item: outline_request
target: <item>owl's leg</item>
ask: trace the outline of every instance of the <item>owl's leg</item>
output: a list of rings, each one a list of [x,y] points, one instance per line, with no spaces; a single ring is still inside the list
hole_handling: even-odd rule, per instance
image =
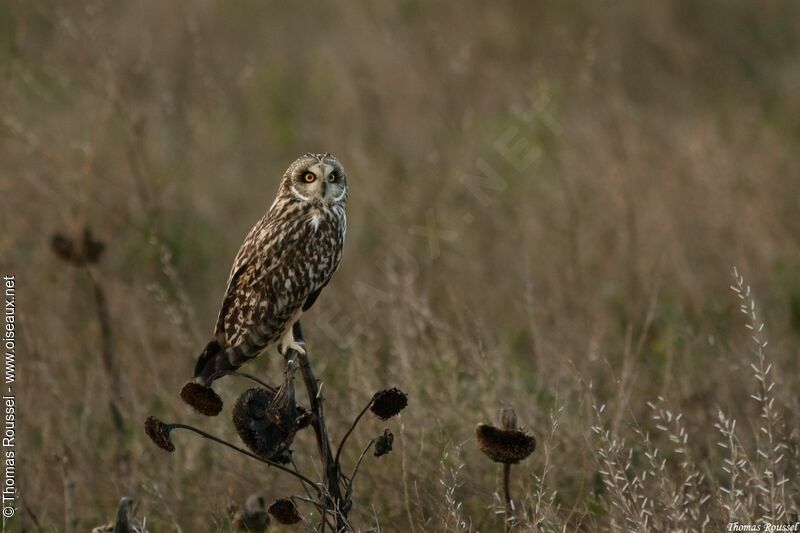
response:
[[[305,354],[305,348],[301,330],[299,330],[299,322],[298,322],[301,312],[298,312],[295,316],[293,320],[289,323],[284,331],[282,336],[278,343],[278,350],[285,357],[289,349],[295,350],[301,354]],[[301,332],[299,338],[295,336],[295,329]],[[294,328],[296,324],[298,328]]]
[[[278,350],[282,355],[286,356],[288,350],[291,349],[296,351],[301,354],[305,354],[304,342],[296,340],[292,334],[291,328],[289,328],[278,343]]]
[[[301,325],[299,319],[294,323],[293,328],[293,332],[295,340],[296,339],[300,342],[305,343],[304,335],[303,334]]]

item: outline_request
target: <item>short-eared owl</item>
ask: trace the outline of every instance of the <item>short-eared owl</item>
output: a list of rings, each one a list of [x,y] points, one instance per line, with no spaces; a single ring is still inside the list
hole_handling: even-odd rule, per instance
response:
[[[348,189],[345,171],[337,159],[329,154],[313,154],[307,153],[293,162],[283,176],[276,198],[268,211],[247,235],[234,261],[214,332],[214,338],[199,357],[194,372],[195,382],[207,386],[216,379],[234,370],[275,344],[281,353],[290,348],[303,352],[303,347],[294,336],[293,327],[304,311],[310,308],[339,265],[346,233],[346,216],[345,211]]]

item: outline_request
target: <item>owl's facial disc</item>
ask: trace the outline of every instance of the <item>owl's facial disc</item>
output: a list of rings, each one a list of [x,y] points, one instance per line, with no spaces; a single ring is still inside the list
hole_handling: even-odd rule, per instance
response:
[[[346,178],[340,165],[331,162],[324,161],[311,164],[297,172],[293,188],[296,195],[300,200],[319,205],[333,205],[342,201],[346,194]]]

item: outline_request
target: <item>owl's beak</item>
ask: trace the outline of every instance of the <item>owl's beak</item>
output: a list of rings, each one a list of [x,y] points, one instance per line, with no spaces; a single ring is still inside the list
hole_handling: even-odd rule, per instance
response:
[[[327,180],[323,180],[321,186],[321,192],[322,198],[325,198],[326,194],[327,184]]]

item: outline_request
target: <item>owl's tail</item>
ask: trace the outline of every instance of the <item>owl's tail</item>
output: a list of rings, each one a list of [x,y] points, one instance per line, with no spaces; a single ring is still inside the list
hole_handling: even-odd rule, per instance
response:
[[[262,338],[247,336],[244,341],[233,347],[223,348],[217,340],[210,341],[198,358],[194,371],[194,382],[204,386],[210,386],[213,381],[227,374],[236,370],[249,360],[255,357],[265,348],[266,344]]]
[[[194,381],[204,386],[210,386],[214,380],[228,373],[237,369],[239,365],[232,364],[228,355],[228,350],[225,350],[216,340],[212,340],[207,345],[198,358],[194,370]]]
[[[235,347],[224,347],[216,340],[212,340],[206,346],[196,362],[193,379],[184,385],[180,393],[181,398],[189,405],[193,407],[199,412],[208,416],[216,416],[222,409],[222,400],[211,387],[212,383],[217,379],[236,370],[243,365],[246,361],[259,353],[260,349],[254,343],[243,343]]]

